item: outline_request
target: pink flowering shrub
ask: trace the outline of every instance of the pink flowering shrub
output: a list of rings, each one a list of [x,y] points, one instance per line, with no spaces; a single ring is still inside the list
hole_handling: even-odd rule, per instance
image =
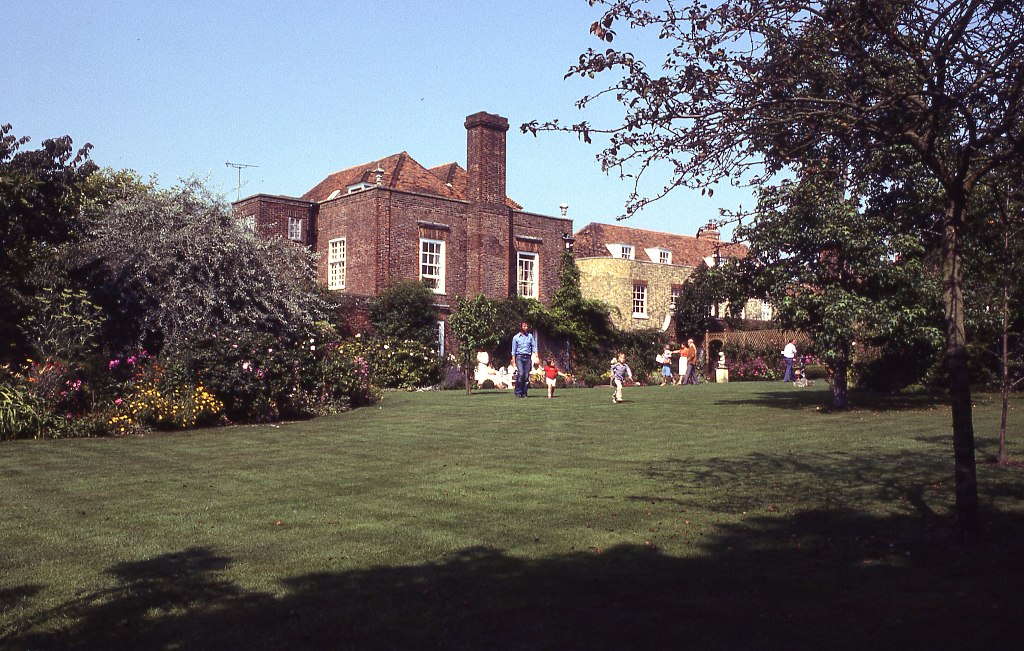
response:
[[[290,340],[262,333],[222,333],[194,341],[188,347],[182,363],[192,377],[220,400],[229,419],[236,422],[268,422],[286,418],[303,418],[334,412],[369,403],[371,399],[366,365],[333,344],[321,341],[316,335]]]
[[[726,346],[725,350],[727,363],[729,371],[729,381],[774,381],[782,379],[784,372],[784,361],[781,355],[781,350],[763,350]]]

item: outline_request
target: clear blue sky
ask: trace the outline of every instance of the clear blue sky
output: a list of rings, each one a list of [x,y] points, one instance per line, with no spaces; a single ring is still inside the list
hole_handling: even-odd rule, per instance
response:
[[[235,199],[238,170],[226,167],[226,161],[259,166],[242,170],[242,196],[259,193],[299,196],[332,172],[404,151],[427,167],[455,161],[465,166],[465,116],[482,110],[508,117],[508,194],[530,211],[557,216],[559,203],[567,202],[576,229],[590,222],[612,223],[622,213],[630,184],[601,171],[595,159],[601,143],[584,144],[571,134],[522,135],[517,127],[526,120],[558,118],[567,125],[587,118],[596,124],[613,124],[623,111],[613,103],[580,114],[573,102],[609,80],[562,79],[567,69],[587,47],[603,47],[587,30],[600,13],[585,0],[346,2],[237,2],[196,3],[131,0],[6,0],[1,15],[4,61],[0,69],[0,123],[12,123],[15,136],[28,135],[36,145],[44,138],[70,134],[76,144],[93,143],[93,158],[99,165],[132,169],[167,186],[192,173],[209,179],[212,186]],[[681,190],[623,224],[691,235],[722,208],[752,207],[749,193],[718,187],[713,199]]]

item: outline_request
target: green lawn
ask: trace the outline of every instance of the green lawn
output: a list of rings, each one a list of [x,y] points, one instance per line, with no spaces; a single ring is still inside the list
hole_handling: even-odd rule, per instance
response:
[[[976,399],[980,493],[987,538],[967,552],[952,542],[952,457],[948,408],[927,398],[871,398],[849,413],[827,413],[824,384],[803,390],[779,383],[626,388],[624,404],[612,405],[608,388],[563,390],[550,402],[540,390],[519,401],[506,392],[389,393],[379,406],[298,424],[228,428],[123,439],[13,442],[0,445],[0,648],[164,649],[305,648],[394,649],[861,648],[1005,648],[1014,646],[1024,605],[1024,470],[984,464],[996,451],[998,400],[986,394]],[[1011,451],[1022,455],[1019,433],[1011,439]]]

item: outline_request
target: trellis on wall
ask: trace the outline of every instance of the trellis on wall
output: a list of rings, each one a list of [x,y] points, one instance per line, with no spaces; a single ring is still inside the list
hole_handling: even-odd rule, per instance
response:
[[[741,348],[764,350],[774,347],[780,352],[789,340],[796,339],[798,350],[803,350],[811,343],[811,339],[805,334],[795,331],[776,329],[765,330],[705,332],[703,349],[706,368],[710,369],[717,364],[717,353],[725,348],[728,343]]]

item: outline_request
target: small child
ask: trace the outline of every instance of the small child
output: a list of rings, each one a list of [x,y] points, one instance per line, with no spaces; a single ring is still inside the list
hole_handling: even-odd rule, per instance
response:
[[[622,402],[622,391],[623,383],[627,377],[631,380],[633,376],[630,368],[625,362],[625,354],[620,352],[611,367],[611,379],[614,390],[612,398],[613,404]]]
[[[549,399],[553,398],[554,389],[555,389],[557,381],[557,376],[561,374],[558,369],[553,358],[549,358],[543,368]]]
[[[664,386],[668,383],[674,383],[674,378],[672,372],[672,351],[669,345],[666,344],[662,353],[656,356],[656,362],[661,365],[661,372],[662,380],[660,386]]]

